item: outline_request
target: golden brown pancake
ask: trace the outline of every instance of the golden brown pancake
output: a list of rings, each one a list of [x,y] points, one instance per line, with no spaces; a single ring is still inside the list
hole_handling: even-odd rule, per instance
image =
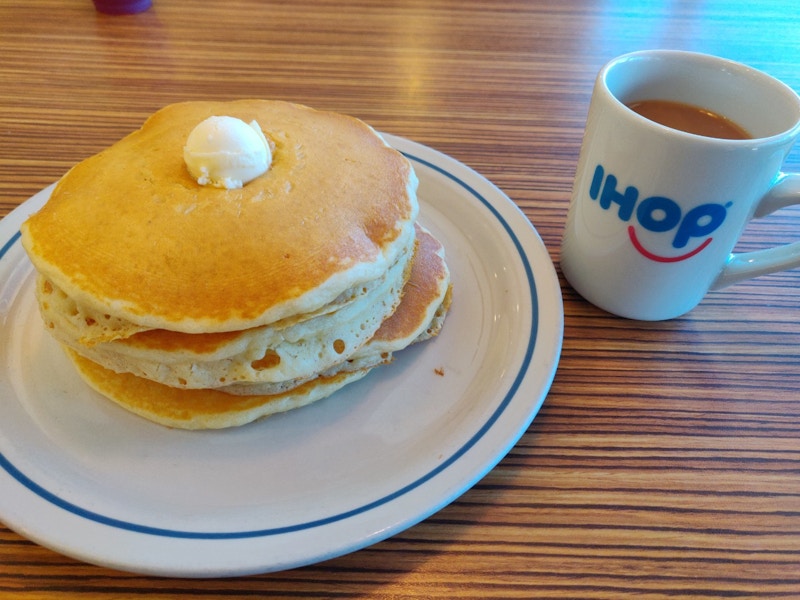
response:
[[[327,377],[319,377],[287,392],[271,395],[237,396],[211,389],[188,390],[170,387],[127,373],[114,373],[68,349],[69,355],[83,378],[91,387],[127,410],[154,422],[171,427],[183,429],[214,429],[239,426],[269,415],[301,407],[328,396],[345,385],[362,378],[369,370],[343,372]]]
[[[417,179],[409,162],[368,126],[357,119],[284,102],[247,100],[232,102],[193,102],[167,106],[147,120],[141,129],[66,173],[45,206],[22,226],[22,241],[39,274],[35,293],[47,328],[64,347],[88,385],[133,412],[163,425],[191,429],[228,427],[315,402],[391,360],[393,352],[437,334],[451,303],[450,279],[441,243],[417,223]],[[271,145],[273,161],[268,171],[237,190],[202,186],[190,176],[183,160],[183,145],[195,125],[217,114],[257,122]]]
[[[413,240],[413,223],[418,211],[415,193],[417,180],[407,159],[387,145],[369,126],[354,118],[283,102],[243,100],[232,102],[193,102],[171,105],[157,112],[138,130],[107,149],[75,166],[59,182],[46,205],[22,226],[22,241],[37,270],[77,302],[145,327],[199,333],[245,329],[322,307],[351,287],[379,276]],[[190,176],[183,161],[183,147],[192,128],[208,117],[223,114],[258,123],[275,148],[270,170],[239,190],[201,186]]]
[[[446,313],[450,303],[450,279],[449,270],[445,261],[445,250],[441,243],[428,231],[417,223],[416,228],[418,245],[409,279],[404,288],[402,301],[397,310],[383,322],[367,346],[374,351],[395,351],[400,343],[405,342],[402,347],[413,341],[421,335],[434,335],[439,332],[426,331],[437,312]],[[440,322],[435,327],[442,327]]]

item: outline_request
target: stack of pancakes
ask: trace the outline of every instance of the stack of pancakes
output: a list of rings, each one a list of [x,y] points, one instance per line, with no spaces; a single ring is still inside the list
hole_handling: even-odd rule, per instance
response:
[[[89,385],[127,409],[164,425],[190,429],[231,427],[324,398],[379,365],[391,362],[394,351],[438,334],[450,303],[450,279],[441,244],[417,222],[416,175],[407,159],[387,145],[375,131],[358,119],[284,102],[245,100],[230,102],[188,102],[169,106],[150,116],[141,129],[71,169],[58,184],[46,205],[22,226],[22,242],[38,273],[37,298],[47,328],[64,347]],[[190,175],[183,160],[183,145],[195,125],[216,114],[259,123],[272,148],[273,161],[266,173],[236,190],[199,185]]]

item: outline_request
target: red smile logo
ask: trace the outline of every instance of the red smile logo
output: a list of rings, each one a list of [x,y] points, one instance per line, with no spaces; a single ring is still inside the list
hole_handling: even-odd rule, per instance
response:
[[[710,237],[703,241],[700,245],[690,252],[677,256],[663,256],[655,254],[646,249],[641,243],[638,238],[634,227],[631,224],[628,228],[629,237],[635,249],[645,257],[654,261],[665,263],[670,263],[683,261],[696,255],[708,246],[713,239]]]

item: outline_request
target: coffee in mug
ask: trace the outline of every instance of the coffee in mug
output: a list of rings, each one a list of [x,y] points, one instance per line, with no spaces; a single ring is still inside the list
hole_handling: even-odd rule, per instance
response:
[[[595,82],[561,248],[561,269],[569,284],[587,300],[616,315],[640,320],[664,320],[682,315],[694,308],[708,292],[755,276],[800,266],[800,242],[747,253],[731,253],[748,221],[800,201],[800,175],[782,173],[782,164],[800,134],[800,97],[786,85],[758,70],[717,57],[684,51],[655,50],[636,52],[616,58],[602,68]],[[699,120],[722,122],[723,128],[739,130],[739,138],[696,127]]]
[[[753,137],[737,124],[725,117],[703,108],[679,102],[660,100],[643,100],[627,104],[628,108],[650,120],[674,129],[702,136],[726,139],[749,139]]]

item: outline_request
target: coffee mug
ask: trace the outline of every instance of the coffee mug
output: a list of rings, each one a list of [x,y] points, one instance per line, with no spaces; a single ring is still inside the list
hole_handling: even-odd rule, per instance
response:
[[[585,299],[611,313],[632,319],[661,320],[677,317],[693,309],[708,292],[756,276],[800,266],[800,242],[747,253],[731,253],[749,220],[800,202],[800,175],[781,173],[782,165],[800,132],[800,98],[791,88],[762,72],[725,59],[692,52],[655,50],[635,52],[614,59],[600,70],[594,86],[561,249],[561,269],[568,282]],[[683,131],[683,123],[665,125],[645,117],[629,106],[648,102],[712,116],[746,132],[748,139],[727,139]]]

